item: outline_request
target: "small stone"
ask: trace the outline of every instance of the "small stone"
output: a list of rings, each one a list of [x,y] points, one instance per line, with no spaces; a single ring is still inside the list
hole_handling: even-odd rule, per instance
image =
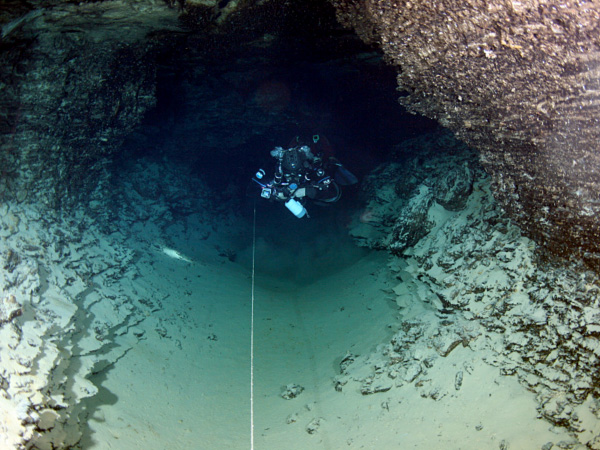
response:
[[[348,380],[347,378],[337,377],[334,380],[334,389],[338,392],[342,392],[343,388],[344,385],[347,384]]]
[[[0,300],[0,324],[10,322],[14,319],[22,314],[22,310],[21,306],[17,301],[14,295],[12,294]]]
[[[430,398],[436,401],[437,401],[444,397],[446,395],[445,394],[441,392],[439,388],[436,387],[431,390],[428,395],[429,397]]]
[[[281,397],[287,400],[295,398],[303,392],[304,389],[305,388],[297,384],[288,384],[284,389],[282,393],[281,392]]]
[[[447,332],[436,337],[433,342],[434,347],[438,354],[443,357],[447,357],[459,344],[463,343],[463,338],[456,333],[452,332]]]
[[[374,377],[368,377],[364,382],[361,387],[361,391],[362,395],[368,395],[381,392],[385,392],[389,390],[393,387],[393,382],[390,378]]]
[[[306,430],[309,434],[315,434],[318,430],[320,428],[321,424],[324,419],[322,418],[313,418],[310,423],[307,425]]]
[[[455,379],[455,388],[457,391],[461,388],[463,380],[463,373],[462,371],[458,371],[456,374]]]
[[[133,328],[132,331],[133,335],[139,338],[143,337],[145,333],[145,331],[139,328]]]
[[[344,373],[348,367],[348,366],[352,364],[357,356],[349,352],[347,352],[345,356],[342,359],[340,363],[340,367],[341,373]]]
[[[566,441],[568,440],[562,440],[556,444],[558,448],[565,449],[575,449],[577,446],[578,448],[577,450],[582,449],[578,445],[578,442],[574,440]]]
[[[409,383],[413,382],[422,371],[421,365],[417,362],[413,362],[413,363],[409,365],[406,369],[406,373],[404,375],[403,379],[408,383]]]
[[[155,329],[158,334],[161,338],[165,338],[169,337],[167,332],[166,328],[160,326]]]

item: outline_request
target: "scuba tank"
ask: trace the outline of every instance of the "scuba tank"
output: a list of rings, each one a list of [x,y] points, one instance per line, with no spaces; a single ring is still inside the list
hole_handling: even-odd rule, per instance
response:
[[[296,217],[301,218],[308,214],[304,206],[298,201],[293,198],[290,198],[289,200],[285,202],[285,205]]]

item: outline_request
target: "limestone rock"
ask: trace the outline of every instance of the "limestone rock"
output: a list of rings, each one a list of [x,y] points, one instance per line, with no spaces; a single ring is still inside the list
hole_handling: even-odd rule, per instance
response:
[[[390,251],[394,254],[400,255],[406,249],[414,245],[422,238],[428,234],[431,229],[433,224],[428,218],[428,213],[432,200],[433,196],[429,189],[425,186],[421,186],[406,206],[401,212],[391,232],[388,243]]]
[[[600,103],[594,101],[600,94],[597,42],[597,25],[600,20],[600,6],[596,4],[553,0],[536,9],[525,3],[507,5],[501,0],[476,0],[469,3],[468,14],[453,0],[432,3],[426,0],[362,2],[347,0],[333,0],[341,22],[354,28],[366,42],[380,44],[392,63],[399,67],[398,84],[404,93],[399,102],[411,110],[436,120],[481,152],[483,164],[492,175],[494,192],[504,209],[519,223],[526,234],[556,254],[570,258],[574,252],[590,266],[600,271],[600,181],[597,175],[600,169]]]
[[[23,311],[21,305],[17,301],[14,295],[10,295],[0,299],[0,326],[8,322],[10,322],[17,317],[21,315]]]
[[[386,377],[380,375],[376,375],[368,378],[364,381],[362,386],[361,386],[360,390],[363,395],[368,395],[376,393],[385,392],[391,389],[394,384],[392,380]]]
[[[58,8],[40,8],[23,15],[2,41],[19,51],[2,53],[2,79],[6,79],[6,71],[16,73],[17,85],[1,90],[0,103],[12,112],[5,122],[10,124],[10,147],[2,151],[0,163],[9,177],[3,177],[3,194],[20,202],[39,199],[49,206],[71,204],[88,194],[107,178],[104,159],[119,148],[124,138],[141,120],[145,111],[155,104],[154,87],[154,68],[146,63],[154,44],[148,40],[148,32],[178,28],[176,11],[158,2],[148,2],[145,8],[129,8],[126,2],[112,2],[108,4],[63,4]],[[122,21],[136,22],[138,26],[122,26]]]
[[[387,249],[397,255],[401,255],[429,233],[435,225],[436,217],[432,217],[432,208],[436,203],[450,210],[458,210],[464,207],[473,187],[474,180],[483,175],[473,151],[445,132],[441,131],[424,137],[407,140],[394,148],[395,161],[381,166],[367,176],[361,187],[367,205],[352,226],[350,233],[360,245],[376,249]]]
[[[433,197],[438,203],[448,210],[454,211],[462,209],[466,204],[468,198],[472,191],[473,185],[473,174],[467,164],[460,167],[452,169],[443,176],[437,179],[433,188]]]
[[[449,357],[460,345],[484,353],[483,361],[498,368],[500,375],[516,377],[527,389],[536,392],[539,414],[553,424],[577,431],[581,444],[593,448],[600,438],[588,423],[597,423],[599,409],[594,402],[598,395],[598,366],[600,362],[600,340],[598,336],[600,277],[577,261],[570,264],[535,253],[538,247],[520,231],[489,195],[489,180],[476,176],[464,209],[449,212],[429,210],[439,214],[435,227],[399,259],[393,259],[391,265],[397,267],[400,284],[392,289],[406,318],[387,346],[357,360],[364,365],[373,360],[370,374],[363,374],[353,365],[348,366],[346,383],[359,379],[367,391],[381,378],[381,367],[393,384],[390,389],[415,387],[423,398],[435,399],[448,394],[452,385],[441,386],[428,376],[440,358]],[[466,365],[454,373],[453,392],[462,390],[464,375],[472,372],[473,368]],[[415,302],[437,309],[438,315],[412,309]],[[589,416],[588,422],[580,419],[584,416]]]
[[[321,426],[324,421],[324,419],[320,417],[312,419],[306,427],[306,431],[310,434],[314,434],[318,432]]]
[[[297,384],[288,384],[284,389],[282,393],[281,392],[281,397],[287,400],[289,400],[295,398],[299,395],[304,391],[304,387],[301,386]]]
[[[463,381],[463,371],[458,371],[455,376],[455,385],[454,383],[455,389],[457,391],[461,389]]]

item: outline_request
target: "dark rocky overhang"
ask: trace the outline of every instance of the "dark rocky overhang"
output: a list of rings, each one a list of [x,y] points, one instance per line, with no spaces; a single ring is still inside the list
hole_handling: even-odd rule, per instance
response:
[[[431,117],[452,130],[462,139],[479,150],[486,169],[493,176],[495,194],[503,206],[528,234],[556,254],[564,256],[576,255],[597,269],[600,265],[600,190],[599,113],[600,9],[595,2],[563,2],[437,1],[402,1],[360,2],[334,0],[340,21],[355,28],[365,41],[378,43],[400,71],[397,82],[406,95],[399,100],[410,110]]]
[[[399,70],[400,102],[410,110],[434,119],[480,151],[486,169],[493,175],[495,195],[524,230],[556,255],[582,257],[591,267],[600,268],[600,229],[597,218],[600,207],[598,139],[598,104],[599,6],[590,2],[511,3],[479,1],[408,2],[294,1],[124,1],[75,2],[54,1],[6,2],[0,10],[2,29],[1,116],[3,174],[1,192],[20,199],[43,197],[49,205],[59,206],[72,194],[92,190],[109,160],[156,102],[157,64],[169,65],[168,56],[177,54],[179,63],[186,57],[189,66],[174,70],[190,79],[196,61],[206,68],[239,61],[246,71],[261,57],[289,64],[301,58],[308,48],[313,62],[341,61],[364,52],[350,32],[343,30],[332,18],[332,4],[342,25],[352,26],[367,43],[380,47]],[[301,118],[286,110],[278,113],[290,123],[315,115],[310,110]],[[234,155],[247,141],[233,141],[226,145]],[[272,127],[268,119],[255,121],[254,127]],[[263,73],[264,80],[276,78],[274,73]],[[203,78],[202,70],[192,76]],[[242,94],[242,102],[252,95]]]

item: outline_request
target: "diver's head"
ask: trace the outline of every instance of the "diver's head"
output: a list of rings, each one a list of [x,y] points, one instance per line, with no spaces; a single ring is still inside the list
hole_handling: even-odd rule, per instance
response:
[[[296,147],[288,149],[284,153],[281,161],[283,170],[289,173],[297,173],[301,169],[302,165],[302,160],[299,149]]]

